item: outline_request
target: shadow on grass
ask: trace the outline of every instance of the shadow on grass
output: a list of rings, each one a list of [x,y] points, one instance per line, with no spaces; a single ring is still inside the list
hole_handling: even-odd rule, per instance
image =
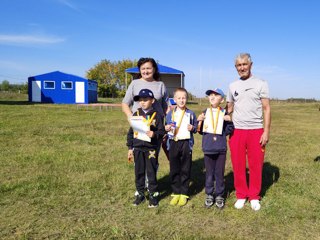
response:
[[[9,100],[4,101],[0,100],[0,105],[33,105],[34,103],[27,101],[7,101]]]
[[[318,156],[313,160],[316,162],[320,162],[320,156]]]
[[[158,187],[160,194],[160,200],[165,198],[169,195],[171,194],[171,190],[170,179],[169,174],[159,179],[158,180]]]
[[[192,196],[196,195],[202,191],[204,187],[205,181],[204,161],[204,159],[203,158],[200,158],[192,162],[191,177],[189,192],[190,196]]]
[[[235,190],[234,185],[234,175],[232,170],[231,173],[230,171],[227,175],[226,174],[224,178],[225,180],[225,192],[224,196],[225,198],[229,198],[229,197],[234,190]]]
[[[189,196],[193,196],[201,192],[204,187],[205,176],[203,158],[195,160],[192,163],[191,176],[189,192]],[[158,184],[160,195],[160,199],[163,199],[172,194],[172,192],[170,178],[169,174],[159,179],[158,180]]]
[[[191,178],[189,192],[189,196],[194,196],[201,192],[204,188],[205,182],[205,174],[204,161],[202,157],[192,162]],[[266,161],[263,166],[262,179],[261,197],[264,197],[267,191],[273,184],[277,182],[280,177],[280,171],[278,167],[273,165]],[[160,200],[168,196],[172,193],[171,188],[169,175],[167,175],[158,180],[160,195]],[[234,177],[233,170],[224,176],[225,182],[225,198],[228,198],[235,189],[234,186]],[[247,179],[249,179],[249,174],[247,168]],[[317,157],[320,159],[320,156]]]
[[[265,196],[265,195],[267,191],[273,184],[277,182],[280,177],[280,171],[278,167],[273,165],[268,162],[265,162],[263,166],[262,179],[261,197]],[[225,177],[225,186],[226,190],[225,191],[225,197],[228,198],[235,189],[234,186],[234,176],[233,171],[230,171]],[[249,179],[249,171],[247,168],[247,179]]]
[[[278,167],[273,165],[268,162],[265,162],[263,166],[262,181],[261,197],[265,197],[264,196],[269,188],[275,183],[277,182],[280,177],[280,171]]]

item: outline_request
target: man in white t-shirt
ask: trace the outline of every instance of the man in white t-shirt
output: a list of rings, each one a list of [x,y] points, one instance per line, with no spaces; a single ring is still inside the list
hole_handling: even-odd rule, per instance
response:
[[[271,122],[271,118],[268,83],[252,75],[251,71],[252,63],[250,54],[246,53],[241,53],[235,57],[235,66],[240,77],[240,79],[230,84],[227,98],[228,112],[233,113],[232,118],[235,128],[234,132],[229,141],[232,163],[234,174],[234,183],[237,200],[234,206],[238,209],[243,208],[247,199],[250,200],[251,208],[256,211],[260,209],[260,194],[262,182],[262,171],[265,151],[265,147],[269,140],[269,135]],[[248,159],[249,175],[249,184],[247,184],[246,173],[246,158]]]

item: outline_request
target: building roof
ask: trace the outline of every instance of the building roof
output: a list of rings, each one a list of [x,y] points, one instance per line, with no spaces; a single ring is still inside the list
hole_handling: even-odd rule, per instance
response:
[[[177,74],[181,75],[182,73],[184,76],[184,72],[176,69],[165,66],[158,64],[156,65],[158,65],[159,73],[162,74]],[[135,68],[129,68],[125,70],[125,72],[130,73],[139,73],[139,68],[137,67],[133,67]]]
[[[48,80],[55,79],[70,80],[87,81],[89,80],[75,75],[65,73],[58,71],[53,71],[55,72],[51,72],[39,75],[29,77],[29,78],[33,78],[37,80]]]

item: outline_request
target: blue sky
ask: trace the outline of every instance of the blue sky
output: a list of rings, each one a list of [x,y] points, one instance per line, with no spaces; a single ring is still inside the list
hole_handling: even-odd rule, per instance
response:
[[[254,63],[253,74],[269,82],[271,98],[285,99],[292,97],[313,98],[320,99],[320,0],[271,0],[267,1],[211,0],[165,0],[159,1],[135,0],[89,0],[0,0],[0,81],[8,80],[12,83],[26,82],[28,77],[57,70],[84,77],[87,71],[103,59],[114,61],[126,59],[138,59],[142,57],[154,57],[160,64],[182,70],[185,74],[185,88],[196,96],[204,96],[207,89],[218,87],[226,91],[230,82],[236,80],[238,76],[234,66],[234,56],[240,52],[250,52]]]

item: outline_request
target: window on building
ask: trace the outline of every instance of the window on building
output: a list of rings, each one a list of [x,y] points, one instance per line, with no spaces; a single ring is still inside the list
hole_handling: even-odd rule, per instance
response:
[[[55,89],[55,82],[53,81],[44,81],[44,89]]]
[[[61,88],[64,89],[70,89],[68,90],[73,89],[73,83],[70,81],[62,81],[61,84]]]

